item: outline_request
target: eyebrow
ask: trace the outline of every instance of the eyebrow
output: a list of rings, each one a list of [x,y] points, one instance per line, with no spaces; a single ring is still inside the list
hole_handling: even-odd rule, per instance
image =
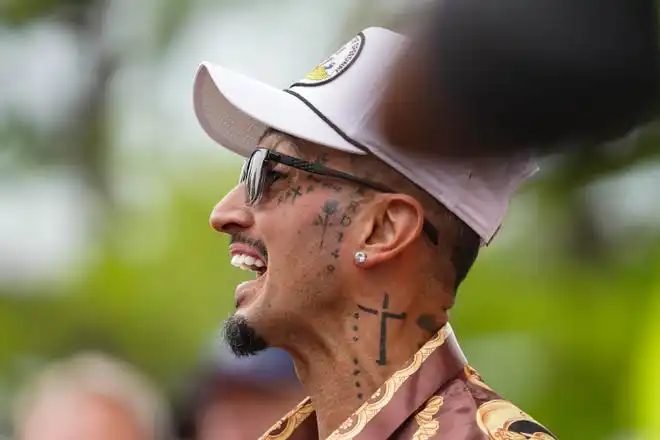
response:
[[[276,132],[276,130],[270,127],[269,126],[259,138],[256,143],[257,146],[260,146],[264,139],[271,134]]]
[[[287,142],[290,146],[296,156],[301,159],[305,159],[307,157],[303,155],[298,144],[293,137],[285,133],[280,132],[277,130],[272,128],[268,128],[260,138],[257,144],[257,148],[267,148],[262,145],[263,142],[271,136],[275,135],[279,135],[279,139],[268,149],[272,151],[277,152],[284,154],[291,153],[288,151],[283,151],[278,148],[282,143]]]

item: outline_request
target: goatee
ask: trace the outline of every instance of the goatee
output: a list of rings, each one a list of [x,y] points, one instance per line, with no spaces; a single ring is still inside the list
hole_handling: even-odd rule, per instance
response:
[[[261,337],[257,333],[248,323],[245,317],[238,315],[233,315],[226,320],[223,327],[224,338],[232,352],[238,357],[244,357],[254,355],[268,348],[268,343]]]

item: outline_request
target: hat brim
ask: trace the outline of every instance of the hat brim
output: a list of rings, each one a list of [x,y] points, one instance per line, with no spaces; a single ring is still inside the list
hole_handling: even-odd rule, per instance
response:
[[[339,150],[355,154],[365,154],[365,152],[350,142],[332,126],[331,122],[310,105],[295,95],[276,88],[210,63],[204,62],[200,67],[195,78],[194,87],[194,106],[196,115],[202,127],[211,138],[224,147],[243,156],[248,156],[257,146],[260,139],[268,128],[273,128],[298,138]]]

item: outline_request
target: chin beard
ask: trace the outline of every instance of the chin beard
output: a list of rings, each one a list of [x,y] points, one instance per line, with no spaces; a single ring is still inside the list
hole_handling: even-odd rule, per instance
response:
[[[268,343],[261,337],[257,333],[248,323],[245,317],[237,315],[233,315],[224,322],[224,338],[232,352],[238,357],[244,357],[254,355],[268,348]]]

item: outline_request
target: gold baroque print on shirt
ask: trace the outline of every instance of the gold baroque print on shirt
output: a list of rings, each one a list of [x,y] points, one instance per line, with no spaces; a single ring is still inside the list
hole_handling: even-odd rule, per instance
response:
[[[432,419],[440,409],[444,401],[443,396],[433,396],[428,400],[424,409],[414,416],[419,427],[410,440],[428,440],[436,434],[439,428],[439,421]]]
[[[293,433],[314,411],[310,398],[308,397],[282,419],[268,430],[259,440],[287,440]]]
[[[464,372],[469,382],[474,384],[489,391],[494,392],[493,389],[483,382],[483,380],[479,374],[475,369],[470,366],[466,364],[464,368]]]
[[[492,440],[557,440],[557,438],[546,428],[541,425],[528,415],[508,401],[498,399],[487,402],[481,405],[478,409],[476,415],[477,423],[481,430]]]
[[[335,431],[325,440],[351,440],[361,432],[369,421],[370,421],[388,404],[396,392],[408,378],[418,371],[424,361],[439,347],[444,343],[448,336],[452,334],[452,330],[450,325],[446,324],[437,334],[422,347],[404,367],[395,373],[348,419]]]

